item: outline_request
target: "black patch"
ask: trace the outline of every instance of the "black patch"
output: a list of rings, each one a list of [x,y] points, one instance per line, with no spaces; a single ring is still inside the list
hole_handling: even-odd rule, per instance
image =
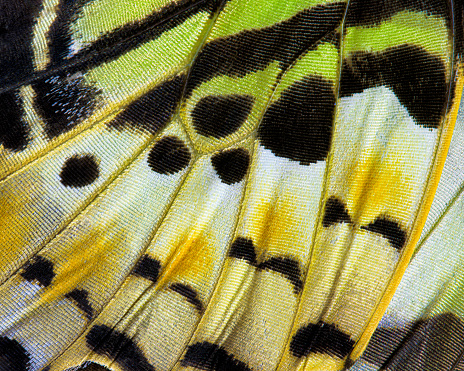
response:
[[[202,342],[200,343],[196,343],[188,347],[187,351],[184,357],[181,361],[181,365],[184,367],[192,367],[203,370],[212,371],[251,371],[251,369],[243,362],[236,359],[223,348],[217,345],[207,342]]]
[[[22,119],[23,113],[20,102],[15,93],[12,90],[11,92],[1,93],[0,96],[0,144],[3,144],[5,148],[14,151],[18,151],[25,148],[29,141],[28,135],[29,133],[29,128]]]
[[[60,175],[61,182],[64,186],[73,187],[83,187],[91,184],[99,177],[99,166],[95,158],[91,155],[76,155],[67,159],[63,165]]]
[[[254,98],[248,95],[244,95],[232,94],[234,95],[216,96],[212,95],[202,98],[195,106],[191,114],[194,128],[200,135],[217,138],[223,138],[233,133],[239,129],[245,121],[253,108]]]
[[[253,265],[256,265],[256,254],[254,245],[252,240],[242,237],[237,237],[232,244],[228,253],[228,256],[232,258],[242,259]]]
[[[302,273],[301,271],[300,264],[295,260],[291,258],[283,257],[273,257],[257,265],[259,269],[272,271],[277,272],[281,274],[291,282],[294,287],[295,294],[299,293],[303,287],[303,282],[301,278]]]
[[[400,250],[402,249],[406,241],[407,235],[407,231],[403,230],[398,222],[394,221],[383,216],[377,218],[367,226],[362,226],[361,229],[380,234],[389,241],[389,242],[395,249]]]
[[[55,275],[53,268],[53,263],[49,260],[45,258],[40,256],[36,256],[32,261],[27,263],[24,267],[21,275],[24,279],[31,282],[36,280],[44,287],[48,287],[51,283]]]
[[[29,370],[31,358],[30,356],[23,346],[16,340],[5,337],[0,337],[0,371],[25,371]]]
[[[158,279],[161,268],[161,262],[147,255],[143,255],[137,263],[132,273],[136,275],[147,279],[155,283]]]
[[[402,326],[397,326],[389,328],[383,327],[378,327],[371,339],[367,348],[363,354],[362,358],[379,367],[393,371],[454,370],[458,361],[462,362],[461,358],[464,353],[464,344],[462,340],[464,336],[464,322],[457,316],[451,313],[444,313],[425,320],[421,320],[414,323],[410,322],[406,323]],[[462,370],[458,366],[456,369]]]
[[[324,227],[328,227],[334,224],[339,223],[351,223],[351,219],[349,215],[345,205],[341,200],[334,196],[332,196],[327,199],[325,207],[323,219],[322,224]]]
[[[49,138],[53,138],[70,130],[92,114],[96,106],[96,98],[98,91],[93,87],[85,84],[83,77],[79,74],[74,75],[57,75],[37,82],[32,85],[37,95],[35,102],[35,107],[45,121],[45,132]]]
[[[50,59],[52,65],[59,65],[70,56],[73,44],[72,37],[72,32],[70,29],[71,23],[81,16],[82,16],[81,11],[85,4],[92,0],[60,0],[57,11],[56,17],[49,29],[47,36],[49,41]]]
[[[135,275],[142,277],[156,283],[158,279],[161,268],[161,262],[147,255],[143,255],[137,263],[132,273]]]
[[[419,12],[424,12],[428,15],[437,15],[445,19],[448,19],[449,15],[445,2],[416,0],[379,0],[366,2],[365,0],[351,0],[349,4],[345,22],[346,27],[363,26],[377,25],[397,14],[404,11]]]
[[[191,158],[190,151],[183,141],[177,137],[173,136],[165,136],[159,140],[151,150],[148,157],[148,164],[153,171],[162,174],[174,174],[182,170],[188,166]]]
[[[201,314],[203,311],[203,305],[201,301],[199,299],[196,291],[191,287],[187,285],[179,283],[176,283],[169,286],[170,289],[186,298],[188,302],[195,306],[195,307]]]
[[[42,0],[17,1],[5,0],[0,0],[0,82],[0,88],[8,84],[14,84],[30,76],[33,70],[33,65],[32,61],[33,55],[32,41],[33,37],[33,27],[36,19],[42,7]]]
[[[211,162],[215,170],[222,182],[229,185],[240,182],[245,176],[247,172],[250,161],[250,156],[247,150],[240,148],[235,149],[226,150],[212,156]]]
[[[290,351],[294,356],[299,358],[307,355],[311,353],[322,353],[332,355],[341,358],[345,358],[353,349],[355,341],[350,338],[350,336],[337,329],[335,325],[331,324],[327,324],[323,322],[320,322],[316,324],[309,324],[299,329],[293,337],[290,346]]]
[[[93,309],[88,299],[88,292],[85,290],[80,289],[76,289],[66,294],[65,297],[73,301],[80,310],[81,310],[87,315],[88,319],[91,319],[93,315]]]
[[[294,161],[298,161],[303,165],[309,165],[326,159],[330,148],[333,127],[335,104],[335,98],[332,82],[318,76],[309,76],[300,81],[296,82],[284,91],[279,99],[270,105],[269,109],[265,113],[262,121],[258,129],[258,137],[262,145],[273,152],[277,156],[287,158]]]
[[[233,77],[242,77],[251,72],[265,69],[268,65],[274,61],[280,62],[280,67],[284,70],[289,66],[303,53],[312,48],[316,48],[319,42],[335,32],[341,23],[345,8],[345,4],[342,2],[323,5],[317,5],[309,9],[305,9],[288,19],[268,27],[256,30],[246,30],[234,35],[214,40],[206,44],[196,59],[189,76],[186,93],[187,97],[200,84],[216,76],[225,75]]]
[[[185,76],[181,75],[163,83],[155,88],[132,103],[119,114],[109,125],[109,127],[121,128],[130,127],[140,130],[145,131],[152,134],[156,134],[165,127],[171,118],[175,111],[181,98],[183,86],[185,82]]]
[[[391,88],[400,101],[406,108],[411,116],[415,119],[416,123],[426,128],[436,128],[440,126],[442,117],[446,109],[448,88],[446,81],[446,69],[440,59],[428,53],[422,48],[412,45],[402,45],[395,47],[389,48],[382,52],[369,53],[365,52],[356,52],[352,54],[343,63],[340,85],[340,97],[348,96],[359,93],[368,88],[384,86]]]
[[[119,365],[124,371],[155,371],[155,369],[148,361],[143,353],[132,339],[123,333],[112,329],[105,325],[94,325],[86,336],[86,342],[88,347],[97,354],[107,356]]]

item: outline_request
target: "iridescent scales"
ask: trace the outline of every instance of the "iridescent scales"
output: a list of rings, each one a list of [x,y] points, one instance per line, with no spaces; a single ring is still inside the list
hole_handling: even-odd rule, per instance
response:
[[[4,229],[0,239],[4,253],[0,255],[0,368],[14,363],[20,370],[64,370],[93,361],[114,370],[340,370],[361,354],[408,259],[418,237],[452,129],[457,102],[456,85],[459,38],[454,29],[448,2],[398,1],[267,1],[256,0],[192,1],[145,0],[136,2],[100,0],[71,2],[52,0],[32,2],[22,10],[7,4],[4,11],[20,25],[22,34],[7,28],[9,41],[0,62],[6,69],[0,80],[0,108],[3,116],[0,132],[0,222]],[[17,69],[11,68],[11,60],[20,46]]]

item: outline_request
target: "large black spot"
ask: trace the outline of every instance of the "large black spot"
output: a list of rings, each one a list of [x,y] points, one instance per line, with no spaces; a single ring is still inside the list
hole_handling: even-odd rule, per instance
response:
[[[161,262],[147,255],[143,255],[137,263],[132,273],[135,275],[142,277],[151,281],[155,283],[158,279],[161,268]]]
[[[222,181],[223,182],[230,185],[241,181],[245,176],[247,172],[250,161],[250,157],[248,151],[242,148],[238,148],[220,152],[212,157],[211,160],[213,166],[216,172]]]
[[[356,52],[350,55],[343,63],[340,86],[340,97],[359,93],[368,88],[384,86],[391,88],[400,101],[406,108],[411,116],[415,119],[417,124],[427,128],[436,128],[441,124],[441,120],[446,108],[448,89],[446,79],[446,69],[439,57],[434,56],[418,46],[405,44],[387,49],[383,52],[370,53],[366,52]]]
[[[96,96],[98,92],[94,87],[87,85],[81,75],[77,74],[75,75],[57,75],[34,83],[33,87],[37,95],[35,102],[35,106],[45,121],[45,132],[49,138],[53,138],[70,130],[93,113],[96,106]]]
[[[199,298],[197,293],[191,286],[179,283],[175,283],[169,286],[169,288],[173,291],[181,295],[186,298],[187,301],[192,304],[196,308],[198,312],[202,313],[203,311],[203,305]]]
[[[75,289],[65,295],[65,297],[73,301],[79,309],[83,311],[89,319],[91,319],[93,315],[93,309],[88,298],[88,292],[85,290],[79,289]]]
[[[115,361],[124,371],[155,371],[155,368],[150,364],[145,356],[136,343],[125,334],[111,328],[105,325],[94,325],[86,336],[86,341],[87,345],[91,350],[100,355],[104,355]]]
[[[322,353],[332,355],[341,358],[346,357],[352,350],[355,342],[351,338],[350,336],[337,329],[335,325],[322,322],[315,324],[309,324],[299,329],[294,336],[290,344],[290,351],[294,356],[299,358],[307,355],[311,353]]]
[[[282,70],[286,70],[301,54],[312,48],[316,48],[320,41],[335,33],[341,23],[346,4],[342,2],[314,6],[306,10],[305,9],[288,19],[268,27],[256,30],[246,30],[232,36],[217,39],[206,44],[196,59],[189,75],[186,92],[187,97],[198,86],[216,76],[225,75],[235,77],[242,77],[251,72],[264,69],[274,61],[278,61]]]
[[[258,129],[258,136],[261,143],[264,147],[271,150],[276,156],[283,157],[299,162],[303,165],[308,165],[326,159],[329,151],[332,137],[335,103],[335,99],[332,82],[319,76],[309,76],[300,81],[296,82],[284,91],[279,99],[272,104],[266,112]]]
[[[37,280],[39,284],[45,287],[49,286],[55,276],[53,269],[53,263],[49,260],[45,258],[40,256],[36,256],[33,260],[25,265],[21,274],[22,277],[28,281],[32,281]]]
[[[99,167],[95,158],[91,155],[77,155],[69,158],[65,161],[60,174],[61,183],[65,186],[72,187],[83,187],[93,183],[98,178],[99,172]]]
[[[240,128],[247,118],[252,109],[254,100],[252,96],[246,95],[236,95],[216,96],[207,96],[203,98],[197,103],[192,112],[192,119],[195,130],[202,135],[217,138],[222,138],[233,133]]]
[[[187,351],[184,357],[181,361],[181,365],[184,367],[192,367],[203,370],[212,371],[252,371],[244,362],[238,360],[232,355],[227,352],[223,347],[207,342],[202,342],[200,343],[196,343],[188,347]]]
[[[182,90],[185,80],[185,75],[181,75],[161,84],[132,103],[126,108],[110,123],[110,127],[120,128],[124,128],[128,127],[142,130],[152,134],[155,134],[165,127],[174,113],[177,106],[181,98]]]
[[[189,164],[191,157],[190,151],[183,141],[177,137],[173,136],[167,136],[160,139],[151,150],[148,157],[148,163],[151,169],[156,172],[162,174],[174,174],[184,169]]]
[[[254,245],[252,240],[247,238],[241,237],[237,237],[232,244],[229,250],[228,255],[230,257],[244,260],[253,265],[256,265],[256,254]]]
[[[259,269],[267,270],[277,272],[281,274],[290,281],[291,284],[293,285],[295,294],[299,293],[303,287],[303,282],[301,278],[302,273],[301,271],[300,264],[295,260],[291,258],[285,257],[273,257],[257,265]]]
[[[391,245],[397,250],[401,250],[404,245],[406,241],[407,235],[406,231],[402,229],[399,223],[386,217],[378,217],[372,222],[366,226],[362,226],[361,229],[380,234],[381,235],[388,240]]]
[[[0,371],[25,371],[29,370],[30,362],[30,356],[21,344],[16,340],[5,337],[0,337]]]
[[[8,84],[13,84],[24,79],[30,78],[33,68],[32,58],[33,58],[32,40],[33,36],[33,28],[37,16],[42,7],[42,0],[36,0],[20,1],[0,0],[0,86],[3,87]]]
[[[323,219],[322,224],[324,227],[328,227],[334,224],[339,223],[351,223],[351,219],[349,215],[345,205],[342,201],[335,197],[333,195],[327,199],[325,207]]]
[[[22,119],[23,113],[19,99],[14,92],[8,92],[0,94],[0,144],[3,144],[6,149],[17,151],[25,148],[29,141],[28,135],[30,130]]]

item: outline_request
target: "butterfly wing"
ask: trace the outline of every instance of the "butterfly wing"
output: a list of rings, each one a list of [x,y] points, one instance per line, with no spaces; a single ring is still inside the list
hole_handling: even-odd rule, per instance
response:
[[[58,1],[32,2],[25,8],[5,2],[3,17],[10,40],[6,47],[0,104],[7,120],[2,135],[1,170],[1,235],[0,360],[8,368],[62,370],[92,361],[116,370],[201,369],[205,370],[342,369],[348,359],[355,360],[363,350],[413,250],[430,203],[452,131],[462,77],[457,80],[460,40],[451,2],[352,2],[316,1],[308,3],[248,0],[212,1]],[[10,18],[22,26],[14,30]]]

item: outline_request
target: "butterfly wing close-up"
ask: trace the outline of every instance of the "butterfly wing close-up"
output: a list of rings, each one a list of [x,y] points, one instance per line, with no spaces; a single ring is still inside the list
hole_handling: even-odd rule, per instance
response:
[[[459,0],[0,0],[0,371],[112,370],[117,371],[198,370],[225,371],[292,370],[297,371],[464,370],[464,110],[458,115],[464,80],[464,3]]]

